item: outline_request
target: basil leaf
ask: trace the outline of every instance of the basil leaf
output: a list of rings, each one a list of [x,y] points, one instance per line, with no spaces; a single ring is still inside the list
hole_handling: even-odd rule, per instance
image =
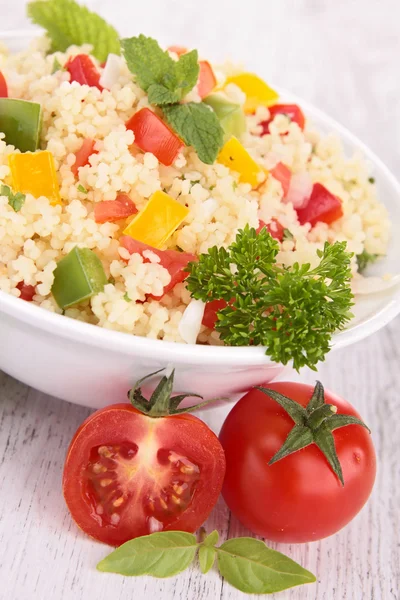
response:
[[[164,109],[164,114],[167,121],[188,146],[192,146],[197,153],[200,160],[206,164],[212,164],[214,163],[223,144],[224,135],[223,130],[216,115],[208,106],[203,103],[190,103],[167,106]]]
[[[302,584],[315,582],[316,578],[308,571],[284,555],[267,547],[262,541],[246,537],[229,540],[217,548],[218,567],[221,574],[232,586],[246,593],[262,594],[278,592]]]
[[[128,576],[148,575],[161,578],[173,576],[185,570],[192,562],[196,554],[198,544],[194,535],[189,533],[176,531],[158,532],[147,536],[139,537],[125,543],[110,554],[97,565],[98,571],[116,573]]]
[[[218,531],[216,530],[215,530],[209,534],[204,540],[202,543],[206,546],[216,546],[214,545],[218,542],[219,536]]]
[[[204,575],[211,569],[213,565],[215,560],[216,550],[213,546],[201,546],[199,550],[199,562],[201,571]]]

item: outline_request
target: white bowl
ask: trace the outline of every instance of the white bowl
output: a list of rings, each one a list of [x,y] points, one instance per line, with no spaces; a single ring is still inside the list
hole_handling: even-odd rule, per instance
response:
[[[282,372],[283,367],[270,361],[261,347],[220,347],[194,346],[148,339],[108,330],[48,312],[34,305],[0,292],[0,369],[29,385],[44,392],[68,401],[97,408],[113,402],[124,401],[128,390],[141,377],[167,366],[176,368],[175,392],[191,391],[202,394],[206,398],[223,395],[228,396],[273,379]],[[299,103],[321,132],[336,132],[341,136],[347,152],[361,150],[371,164],[373,174],[376,179],[379,196],[389,210],[394,231],[400,226],[400,185],[384,164],[361,142],[343,127],[314,107],[288,93],[281,91],[282,96],[287,100]],[[383,327],[400,312],[400,288],[394,287],[386,292],[357,298],[354,319],[346,330],[333,336],[332,347],[338,349],[359,341]],[[400,250],[400,236],[394,234],[387,257],[376,265],[374,274],[397,273]],[[31,31],[0,34],[0,39],[6,42],[13,51],[21,49],[35,33]]]

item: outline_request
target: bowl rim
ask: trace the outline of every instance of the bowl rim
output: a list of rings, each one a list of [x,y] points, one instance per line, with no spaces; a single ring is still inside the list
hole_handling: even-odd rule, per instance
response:
[[[171,362],[177,359],[183,363],[211,364],[215,362],[219,365],[259,365],[274,364],[265,353],[265,347],[244,347],[193,345],[148,338],[127,333],[107,329],[102,327],[63,316],[23,301],[0,290],[0,311],[19,321],[24,322],[37,329],[43,330],[69,340],[104,349],[108,349],[122,354],[135,355],[139,353],[144,357],[153,357],[165,354]],[[363,142],[343,125],[309,102],[277,86],[278,93],[288,100],[300,104],[307,114],[314,116],[326,126],[332,129],[352,145],[356,146],[370,162],[381,170],[386,178],[396,191],[400,201],[400,183],[379,157]],[[332,336],[331,350],[342,348],[359,341],[376,332],[387,324],[400,313],[400,297],[395,297],[366,321],[360,323],[348,330],[340,331]],[[31,29],[0,31],[0,39],[5,41],[18,38],[31,39],[37,36],[40,30],[33,28]]]

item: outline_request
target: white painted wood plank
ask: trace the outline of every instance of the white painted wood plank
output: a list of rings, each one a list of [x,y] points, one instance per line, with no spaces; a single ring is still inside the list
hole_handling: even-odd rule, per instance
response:
[[[311,0],[248,0],[244,3],[208,0],[197,2],[149,0],[140,4],[126,1],[91,0],[87,4],[99,10],[127,36],[144,31],[165,43],[186,43],[215,58],[233,57],[321,107],[356,133],[374,149],[396,173],[400,171],[400,79],[398,75],[400,40],[398,29],[400,10],[398,0],[384,0],[380,2]],[[61,491],[61,472],[66,449],[74,431],[90,411],[40,395],[4,375],[0,375],[0,598],[5,600],[124,599],[166,598],[176,600],[237,599],[246,597],[221,581],[215,570],[204,578],[196,567],[172,580],[128,579],[95,572],[95,565],[107,552],[107,548],[88,539],[72,524],[63,502]],[[317,574],[318,584],[288,591],[275,596],[284,600],[399,600],[400,576],[400,479],[399,420],[396,416],[400,403],[397,381],[400,361],[400,319],[382,332],[352,348],[331,355],[318,374],[323,383],[352,401],[371,427],[378,454],[378,477],[371,500],[352,524],[337,535],[318,543],[296,546],[283,545],[275,546]],[[249,534],[230,515],[221,499],[207,525],[209,531],[217,527],[223,541],[228,536]],[[11,11],[9,2],[0,0],[1,28],[25,27],[24,0],[14,0]],[[226,409],[203,411],[202,417],[218,432]],[[305,371],[301,380],[313,381],[317,375]]]

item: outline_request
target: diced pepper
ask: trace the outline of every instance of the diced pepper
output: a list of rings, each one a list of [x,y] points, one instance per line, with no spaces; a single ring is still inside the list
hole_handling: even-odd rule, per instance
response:
[[[270,172],[272,176],[280,182],[282,186],[283,192],[283,197],[286,197],[289,191],[292,174],[291,170],[283,163],[279,162]]]
[[[8,90],[6,81],[4,76],[0,70],[0,98],[7,98],[8,96]]]
[[[235,137],[231,137],[224,145],[217,159],[218,162],[239,173],[240,182],[245,183],[250,183],[253,188],[258,187],[263,179],[265,179],[267,172],[259,165],[255,161],[239,141]]]
[[[278,220],[272,218],[271,223],[267,224],[264,221],[260,220],[258,229],[255,231],[258,233],[265,227],[269,234],[275,239],[280,242],[284,241],[283,240],[284,232],[284,227],[280,224]]]
[[[98,223],[113,222],[126,218],[135,214],[138,212],[135,205],[128,195],[124,194],[119,194],[115,200],[111,201],[103,201],[95,203],[94,208],[95,221]]]
[[[97,154],[97,152],[94,148],[96,141],[88,138],[83,140],[82,146],[80,148],[75,154],[76,159],[74,164],[71,167],[71,172],[77,177],[79,168],[85,166],[89,163],[89,157],[93,154]]]
[[[305,124],[305,118],[304,114],[299,106],[295,104],[291,105],[287,104],[278,104],[271,106],[269,106],[270,118],[267,120],[260,123],[263,129],[261,135],[265,135],[269,134],[269,127],[271,123],[279,113],[285,115],[289,118],[291,122],[294,122],[298,124],[301,130],[304,130]]]
[[[278,93],[269,86],[260,78],[254,74],[245,72],[227,78],[225,85],[233,83],[239,87],[246,95],[246,101],[244,107],[245,112],[248,114],[254,113],[259,106],[269,106],[275,104],[279,97]]]
[[[203,101],[212,108],[218,118],[227,138],[233,136],[240,138],[246,129],[246,125],[244,113],[241,106],[238,104],[232,103],[219,94],[214,94],[207,96]]]
[[[329,192],[321,183],[315,183],[309,200],[305,208],[299,209],[296,210],[299,221],[301,225],[309,223],[313,226],[320,222],[324,222],[329,224],[339,219],[343,216],[342,204],[341,199]]]
[[[160,264],[168,271],[171,277],[171,282],[164,287],[163,295],[171,290],[179,283],[185,280],[189,273],[184,270],[190,262],[199,260],[195,255],[189,253],[181,252],[174,250],[160,250],[148,245],[133,239],[128,236],[122,236],[120,239],[121,246],[128,250],[130,254],[139,253],[143,258],[145,263],[151,260],[142,254],[147,250],[149,250],[158,256],[160,260]],[[158,300],[163,296],[157,296],[150,295],[154,300]]]
[[[208,61],[199,61],[199,76],[197,86],[197,90],[199,95],[202,99],[209,95],[213,91],[217,84],[217,81],[213,69]]]
[[[37,103],[24,100],[8,98],[0,98],[0,131],[5,133],[5,140],[7,144],[14,146],[22,152],[34,151],[38,148],[42,121],[41,114],[41,105]]]
[[[81,54],[69,59],[65,65],[65,69],[70,73],[71,78],[71,82],[77,82],[82,85],[87,85],[93,87],[97,87],[101,92],[103,89],[99,82],[100,78],[100,74],[96,67],[89,56],[85,54]]]
[[[88,299],[94,295],[102,291],[107,282],[107,278],[102,263],[96,254],[91,250],[87,248],[78,248],[76,245],[71,252],[59,261],[54,272],[54,281],[51,291],[59,307],[65,309]]]
[[[143,108],[133,115],[128,121],[125,126],[134,132],[135,136],[135,145],[145,152],[150,152],[154,154],[160,162],[166,166],[170,166],[174,161],[184,146],[182,141],[157,115],[147,108]]]
[[[124,231],[124,234],[144,243],[157,248],[161,248],[176,229],[189,214],[189,209],[178,202],[164,192],[158,191],[153,194],[143,210],[132,220]]]
[[[10,154],[8,159],[11,172],[14,190],[26,194],[31,194],[37,198],[41,196],[47,197],[52,205],[61,204],[58,179],[54,163],[53,155],[48,151],[40,151],[35,153],[27,152],[23,154],[19,153]]]
[[[27,284],[26,285],[24,281],[22,281],[17,284],[17,288],[20,292],[20,298],[25,301],[31,302],[36,292],[35,286],[34,286]]]

